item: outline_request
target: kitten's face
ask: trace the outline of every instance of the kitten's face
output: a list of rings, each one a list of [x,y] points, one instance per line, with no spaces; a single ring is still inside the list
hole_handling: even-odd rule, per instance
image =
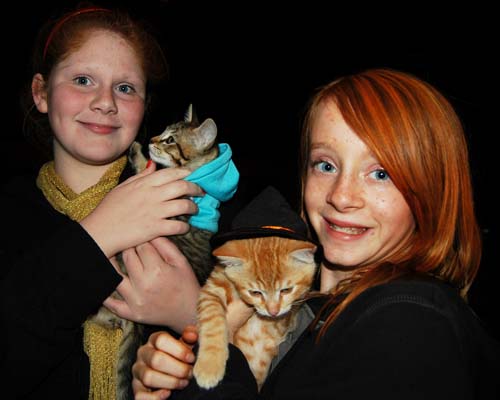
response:
[[[212,119],[206,119],[198,128],[190,122],[182,121],[168,126],[162,134],[152,138],[149,147],[150,158],[157,163],[165,167],[184,167],[193,170],[214,158],[218,153],[210,151],[214,149],[217,132],[216,125]]]
[[[212,252],[225,267],[225,273],[235,286],[240,296],[247,304],[252,305],[261,316],[276,318],[288,313],[294,304],[298,304],[309,290],[313,280],[316,268],[314,260],[314,252],[316,248],[312,243],[278,237],[265,237],[259,238],[229,241]]]

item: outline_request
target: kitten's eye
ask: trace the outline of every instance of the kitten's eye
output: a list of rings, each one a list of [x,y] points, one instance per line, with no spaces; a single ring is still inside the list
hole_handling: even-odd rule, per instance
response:
[[[287,287],[289,288],[284,288],[280,290],[280,294],[289,294],[291,291],[292,293],[293,287]]]
[[[385,181],[390,180],[390,176],[389,175],[384,169],[378,169],[376,170],[371,172],[370,175],[375,179],[379,181]]]
[[[255,297],[262,296],[262,292],[258,290],[250,290],[248,291],[250,295]]]
[[[175,143],[175,140],[173,136],[170,136],[168,137],[161,142],[163,142],[167,144],[171,144]]]

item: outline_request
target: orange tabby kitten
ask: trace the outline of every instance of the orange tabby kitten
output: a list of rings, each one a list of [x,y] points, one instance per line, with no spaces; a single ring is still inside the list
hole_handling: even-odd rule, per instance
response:
[[[255,308],[255,312],[249,319],[234,335],[234,343],[244,354],[260,388],[266,378],[271,361],[278,351],[279,344],[285,339],[288,332],[294,327],[296,312],[312,283],[316,268],[314,260],[315,245],[309,242],[274,236],[229,241],[212,251],[218,261],[217,265],[202,289],[198,303],[199,350],[193,372],[199,386],[206,388],[214,387],[223,377],[228,356],[228,330],[226,318],[227,305],[239,297],[246,303]]]

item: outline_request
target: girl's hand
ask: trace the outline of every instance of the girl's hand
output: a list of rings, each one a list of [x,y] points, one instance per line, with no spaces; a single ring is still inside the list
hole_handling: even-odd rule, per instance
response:
[[[182,179],[190,173],[186,170],[181,168],[166,168],[155,172],[155,166],[152,162],[149,168],[130,178],[110,191],[92,213],[82,220],[80,224],[93,238],[105,254],[109,258],[126,249],[131,248],[160,236],[165,236],[186,233],[190,226],[186,223],[168,218],[185,214],[192,214],[197,212],[197,206],[188,198],[192,196],[202,196],[203,192],[199,186]]]
[[[167,326],[180,333],[187,324],[193,324],[195,320],[196,308],[200,287],[193,271],[187,260],[177,247],[166,238],[162,237],[123,252],[123,259],[129,276],[123,275],[123,279],[117,289],[123,300],[110,297],[104,301],[104,305],[119,316],[137,322]],[[116,264],[117,271],[121,273]]]
[[[195,326],[187,326],[184,330],[182,337],[179,341],[166,332],[157,332],[152,334],[147,343],[140,347],[137,354],[137,358],[132,368],[133,379],[132,386],[136,400],[165,399],[169,397],[172,390],[185,388],[192,376],[192,365],[196,358],[191,350],[198,338]]]

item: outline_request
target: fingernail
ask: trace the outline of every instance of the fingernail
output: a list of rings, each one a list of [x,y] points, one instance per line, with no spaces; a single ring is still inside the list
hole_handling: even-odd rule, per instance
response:
[[[159,395],[161,400],[165,400],[169,397],[171,393],[170,390],[165,390],[161,391]]]
[[[191,363],[193,363],[195,361],[195,357],[193,353],[188,353],[186,356],[186,362]]]
[[[150,167],[152,163],[152,161],[150,158],[147,162],[146,167],[146,169]]]
[[[179,389],[182,389],[186,387],[187,385],[188,387],[189,381],[184,379],[182,380],[180,380],[178,385]]]

